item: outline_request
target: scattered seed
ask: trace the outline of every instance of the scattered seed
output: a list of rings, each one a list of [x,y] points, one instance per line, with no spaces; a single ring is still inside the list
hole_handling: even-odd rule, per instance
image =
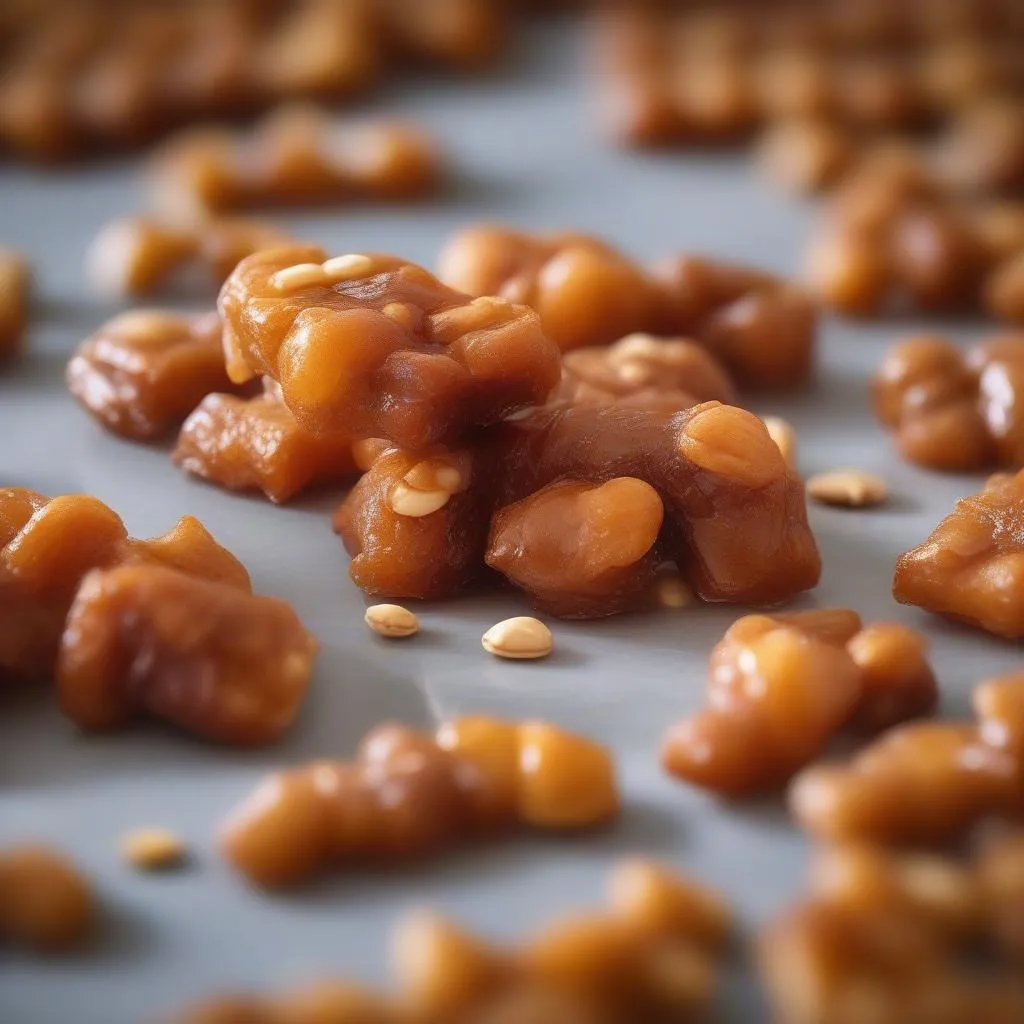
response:
[[[884,502],[887,495],[887,486],[883,478],[875,474],[853,469],[842,469],[815,475],[807,481],[807,492],[814,500],[824,504],[850,508],[860,508],[876,506]]]
[[[549,655],[553,648],[553,639],[549,628],[538,619],[526,616],[518,616],[500,622],[491,627],[482,637],[482,645],[485,651],[496,656],[509,659],[537,659]]]
[[[140,870],[161,870],[179,866],[185,859],[187,852],[186,844],[173,833],[168,830],[160,828],[142,828],[129,833],[121,840],[121,851],[125,860]]]
[[[687,583],[679,575],[664,575],[655,582],[655,595],[659,604],[667,608],[683,608],[692,605],[695,600],[695,595]]]
[[[402,606],[394,604],[379,604],[367,608],[364,618],[367,625],[376,633],[381,636],[391,638],[402,638],[414,635],[419,631],[419,621],[415,614]]]
[[[446,505],[452,494],[446,490],[420,490],[399,482],[392,490],[389,499],[389,503],[393,511],[398,515],[416,518],[424,517],[433,513]]]

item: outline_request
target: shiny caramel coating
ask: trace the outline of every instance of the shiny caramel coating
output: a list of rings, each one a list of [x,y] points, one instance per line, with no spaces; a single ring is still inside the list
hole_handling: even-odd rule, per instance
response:
[[[1024,469],[1014,475],[996,475],[977,493],[958,500],[954,509],[920,545],[902,554],[897,562],[892,593],[900,603],[913,605],[971,624],[990,633],[1011,639],[1024,636],[1024,603],[1019,599],[1024,590],[1024,542],[1020,527],[1024,511]]]
[[[140,714],[162,719],[205,739],[236,746],[255,746],[275,741],[293,721],[306,691],[317,644],[286,603],[272,598],[252,595],[232,585],[207,581],[151,563],[89,572],[82,581],[65,623],[56,672],[61,710],[86,731],[106,731],[122,728]]]
[[[226,282],[220,296],[229,375],[239,382],[263,372],[279,382],[284,401],[302,426],[314,433],[345,433],[352,437],[384,438],[420,450],[443,441],[452,441],[471,427],[489,423],[544,398],[559,379],[559,352],[542,332],[537,315],[527,307],[494,297],[472,299],[445,286],[423,269],[393,257],[352,255],[328,260],[322,250],[308,247],[265,251],[242,261]]]
[[[106,296],[115,297],[149,295],[162,289],[179,274],[198,268],[206,273],[215,287],[219,287],[241,259],[259,250],[289,244],[290,238],[286,233],[270,225],[237,217],[212,218],[194,227],[179,227],[152,217],[130,216],[108,222],[93,239],[86,257],[86,270],[91,282]]]
[[[547,336],[563,351],[611,343],[633,332],[646,330],[652,320],[656,301],[655,289],[641,267],[598,237],[576,233],[564,233],[547,236],[533,235],[490,224],[479,224],[463,230],[450,238],[438,256],[439,278],[451,287],[474,296],[495,295],[536,308]]]
[[[182,1024],[636,1024],[637,1020],[676,1024],[702,1019],[713,998],[722,943],[733,927],[731,911],[716,894],[698,882],[664,865],[638,859],[616,863],[609,876],[607,908],[559,917],[512,946],[497,946],[431,910],[416,910],[401,918],[391,935],[392,991],[381,996],[345,981],[321,982],[266,997],[226,996],[200,1004],[171,1019]]]
[[[590,618],[628,610],[651,585],[659,563],[657,545],[664,518],[664,507],[657,491],[650,484],[633,477],[620,477],[595,485],[563,480],[554,482],[518,502],[496,511],[487,541],[486,563],[530,595],[538,609],[564,618]]]
[[[312,0],[287,9],[268,32],[260,34],[245,55],[248,74],[255,90],[268,98],[331,98],[348,95],[369,85],[379,74],[382,55],[378,29],[374,22],[373,4],[367,0],[348,0],[342,4],[334,0]]]
[[[398,56],[419,63],[457,69],[471,69],[486,66],[496,59],[507,35],[502,5],[492,0],[428,0],[410,5],[400,0],[376,0],[378,23],[383,32],[385,45],[397,52]]]
[[[811,766],[794,779],[789,795],[790,807],[799,824],[819,838],[831,841],[865,841],[892,844],[936,844],[951,840],[984,818],[1016,815],[1024,798],[1018,757],[985,743],[977,726],[969,723],[930,722],[896,727],[862,750],[846,765]]]
[[[691,405],[706,401],[716,401],[736,405],[736,391],[728,373],[710,353],[697,343],[684,338],[659,338],[646,334],[631,334],[610,345],[577,349],[563,355],[563,384],[559,392],[572,400],[605,399],[655,392],[677,391],[692,397]]]
[[[793,1024],[811,1020],[831,1024],[853,1021],[914,1021],[923,1024],[969,1024],[973,1021],[1008,1024],[1024,1014],[1024,989],[1020,984],[1012,931],[1004,930],[1015,907],[1019,910],[1022,849],[1019,832],[998,838],[967,862],[942,856],[907,853],[860,843],[827,847],[817,852],[810,873],[809,894],[777,915],[758,935],[758,965],[772,1004],[773,1020]],[[979,974],[972,960],[981,948],[986,951],[984,972]]]
[[[336,125],[317,108],[297,104],[272,111],[247,136],[220,129],[192,128],[166,141],[152,158],[150,175],[154,204],[167,218],[196,222],[213,213],[264,206],[317,205],[341,200],[414,198],[433,191],[441,174],[440,160],[431,140],[415,126],[394,121],[385,121]]]
[[[595,743],[542,722],[513,723],[479,717],[443,723],[436,737],[401,725],[384,723],[367,734],[351,762],[315,762],[305,767],[268,777],[231,815],[222,829],[220,844],[224,856],[255,884],[268,887],[292,886],[332,866],[422,859],[476,836],[493,834],[518,823],[546,830],[571,830],[608,822],[618,811],[617,787],[611,755]]]
[[[927,659],[924,638],[903,627],[884,623],[864,628],[857,614],[844,608],[782,615],[750,615],[737,620],[712,651],[709,664],[708,707],[672,726],[661,743],[662,766],[672,775],[727,796],[739,797],[776,788],[820,753],[830,739],[844,727],[872,732],[933,710],[938,691]]]
[[[216,314],[186,315],[149,310],[136,310],[118,315],[80,343],[66,369],[66,382],[72,395],[104,428],[129,439],[143,441],[155,440],[175,429],[201,400],[212,392],[234,390],[224,366],[221,320]]]
[[[0,250],[0,363],[12,358],[20,350],[28,318],[28,310],[30,277],[27,263],[20,254],[9,250]]]
[[[357,474],[348,437],[335,435],[314,436],[300,426],[273,386],[262,395],[248,398],[216,393],[207,395],[188,417],[182,426],[172,458],[183,470],[230,490],[259,490],[276,503],[285,502],[310,487],[325,483],[344,482]]]
[[[1024,465],[1024,421],[1017,411],[1016,393],[1024,386],[1024,336],[1005,335],[993,337],[965,352],[941,337],[925,335],[907,339],[890,350],[876,375],[874,385],[875,409],[880,420],[896,433],[898,449],[910,461],[935,469],[970,470],[1000,465],[1016,469]]]
[[[1019,100],[991,98],[966,106],[952,122],[941,140],[936,159],[943,179],[958,191],[993,194],[1018,194],[1024,184],[1024,107]]]
[[[0,939],[40,953],[59,953],[82,945],[92,932],[96,916],[96,901],[90,885],[71,861],[61,854],[43,845],[27,843],[0,849]]]
[[[192,517],[184,516],[168,534],[146,541],[130,539],[121,519],[98,499],[80,494],[51,498],[29,491],[11,487],[0,492],[0,677],[33,681],[53,674],[66,617],[83,576],[92,569],[126,564],[160,564],[200,578],[227,583],[245,591],[251,589],[245,568]]]
[[[442,597],[479,575],[484,556],[506,564],[515,577],[533,580],[548,590],[559,584],[558,613],[572,615],[603,613],[591,598],[574,610],[570,598],[581,574],[603,573],[601,544],[589,553],[576,551],[576,540],[560,545],[553,539],[563,526],[549,516],[571,493],[556,490],[509,513],[488,542],[488,527],[495,514],[562,480],[589,487],[587,501],[572,497],[577,516],[620,515],[615,506],[602,510],[596,498],[642,500],[653,524],[656,509],[649,491],[633,483],[597,491],[594,487],[625,476],[657,490],[665,514],[658,550],[665,561],[675,561],[697,593],[706,600],[766,602],[778,600],[814,585],[821,565],[806,522],[803,489],[758,418],[742,410],[710,401],[686,410],[640,407],[625,400],[612,404],[551,405],[491,429],[476,447],[456,450],[448,457],[456,471],[452,479],[410,499],[408,475],[418,463],[416,457],[395,448],[378,457],[335,515],[335,524],[352,556],[351,576],[365,591],[396,597]],[[512,524],[539,545],[535,552],[507,550],[501,532]],[[626,543],[614,558],[638,556]],[[620,608],[622,593],[611,591],[610,602]]]
[[[991,931],[996,944],[1000,951],[1018,965],[1024,962],[1024,833],[1016,831],[995,838],[984,845],[976,858],[974,868],[986,925]]]
[[[799,289],[779,277],[744,266],[692,255],[684,255],[663,262],[654,269],[661,296],[658,317],[660,333],[682,335],[696,339],[726,368],[741,389],[758,390],[789,389],[806,383],[813,369],[817,317],[812,301]]]

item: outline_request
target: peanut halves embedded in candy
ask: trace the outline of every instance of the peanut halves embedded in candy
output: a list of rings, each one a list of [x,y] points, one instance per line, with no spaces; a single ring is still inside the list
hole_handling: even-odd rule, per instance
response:
[[[938,699],[935,679],[926,658],[924,638],[899,624],[881,623],[864,628],[857,614],[845,608],[789,614],[746,616],[735,622],[712,652],[709,665],[708,707],[670,727],[662,743],[662,762],[666,770],[677,777],[728,796],[743,796],[777,787],[821,753],[827,742],[843,728],[873,733],[901,721],[930,712]]]
[[[542,829],[578,829],[602,824],[615,816],[620,802],[611,754],[597,744],[543,722],[515,723],[475,716],[443,724],[435,737],[403,726],[384,724],[365,736],[353,762],[321,762],[269,777],[231,816],[222,830],[221,849],[235,867],[259,885],[279,887],[294,884],[332,866],[422,858],[475,836],[496,832],[518,823]]]
[[[319,248],[294,247],[267,251],[242,261],[226,282],[220,298],[229,375],[237,382],[265,373],[279,383],[283,399],[300,424],[314,434],[341,433],[353,437],[378,437],[421,450],[435,443],[455,440],[468,429],[495,421],[526,406],[542,401],[559,381],[559,352],[543,334],[537,315],[526,307],[498,298],[471,298],[446,287],[424,269],[391,256],[352,254],[331,258]]]
[[[278,738],[293,721],[305,694],[317,645],[286,602],[251,594],[233,585],[200,579],[159,565],[141,564],[94,570],[84,577],[68,614],[57,662],[58,694],[62,711],[87,731],[117,729],[142,713],[163,719],[201,737],[236,746],[262,745]]]

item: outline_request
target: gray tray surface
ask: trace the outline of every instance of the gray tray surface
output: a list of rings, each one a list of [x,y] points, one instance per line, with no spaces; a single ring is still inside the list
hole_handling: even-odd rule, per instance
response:
[[[153,727],[102,737],[82,737],[57,713],[50,691],[4,702],[0,715],[0,845],[31,837],[52,841],[75,855],[97,881],[107,910],[102,939],[88,955],[38,961],[7,950],[0,958],[0,1022],[15,1024],[135,1024],[211,991],[233,988],[270,989],[327,973],[383,982],[388,928],[410,905],[433,905],[490,935],[515,937],[564,909],[597,905],[606,868],[620,855],[639,852],[668,860],[727,892],[749,930],[797,893],[808,846],[775,802],[732,808],[661,777],[655,745],[665,725],[701,704],[708,650],[741,609],[708,607],[554,626],[558,653],[543,663],[501,663],[480,651],[479,635],[496,620],[529,610],[517,595],[483,595],[417,608],[426,629],[411,643],[375,639],[361,622],[366,600],[347,578],[347,559],[328,522],[338,494],[322,494],[283,509],[223,492],[180,475],[162,450],[127,444],[104,433],[78,409],[63,389],[62,368],[75,343],[116,310],[92,296],[81,271],[84,247],[106,219],[143,207],[137,161],[123,160],[59,173],[0,167],[0,242],[25,249],[38,271],[40,300],[27,359],[0,379],[0,482],[52,493],[90,492],[120,512],[135,535],[161,533],[185,512],[196,515],[249,566],[258,590],[291,600],[323,645],[308,703],[286,742],[256,754],[214,749]],[[421,120],[444,140],[459,180],[439,202],[399,208],[346,208],[280,218],[290,229],[335,251],[393,251],[430,265],[442,241],[459,225],[486,218],[537,229],[580,228],[605,234],[638,257],[653,258],[687,248],[796,272],[814,211],[769,191],[738,155],[630,155],[605,146],[595,131],[579,36],[565,25],[532,29],[509,69],[483,81],[416,83],[374,103]],[[587,839],[515,839],[391,874],[338,876],[291,896],[268,896],[251,891],[218,860],[213,847],[214,825],[267,771],[313,758],[349,755],[362,732],[386,717],[421,724],[469,711],[549,718],[611,744],[620,764],[627,809],[617,828]],[[892,501],[878,511],[810,510],[826,567],[821,585],[800,606],[852,605],[869,619],[892,618],[926,630],[932,642],[946,714],[965,714],[972,683],[1020,664],[1020,649],[894,605],[889,588],[895,557],[921,539],[980,478],[934,475],[900,463],[868,411],[866,381],[892,338],[927,325],[911,321],[860,326],[826,323],[818,383],[806,396],[759,402],[757,411],[783,414],[797,427],[804,473],[849,465],[879,471],[891,482]],[[166,877],[139,876],[118,861],[117,840],[126,830],[149,824],[173,828],[195,848],[194,869]],[[738,963],[722,988],[722,1020],[748,1023],[768,1019],[749,969]],[[960,324],[950,331],[964,341],[979,336],[984,325]]]

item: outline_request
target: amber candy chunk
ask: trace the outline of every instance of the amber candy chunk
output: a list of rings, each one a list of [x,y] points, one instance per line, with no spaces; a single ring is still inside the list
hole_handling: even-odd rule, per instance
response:
[[[910,461],[931,468],[947,470],[972,470],[995,464],[1024,466],[1024,421],[1017,412],[1016,394],[1024,385],[1024,338],[998,336],[964,353],[945,338],[925,335],[906,339],[890,350],[875,376],[873,387],[876,413],[881,422],[895,432],[898,449]]]
[[[776,1019],[785,1024],[879,1020],[961,1024],[983,1020],[992,1024],[1010,1024],[1024,1014],[1024,998],[1012,934],[1004,930],[1009,918],[1001,912],[1019,908],[1022,853],[1019,832],[997,838],[968,860],[904,852],[868,844],[846,843],[817,851],[809,875],[809,894],[779,914],[758,936],[758,960]],[[985,950],[985,970],[978,972],[978,951]]]
[[[221,322],[217,314],[184,315],[137,309],[117,316],[81,343],[67,366],[66,377],[69,390],[79,403],[107,429],[133,440],[154,440],[173,430],[208,393],[233,389],[224,366]]]
[[[7,250],[0,250],[0,362],[9,359],[19,351],[28,318],[29,273],[27,264],[20,254]]]
[[[537,608],[567,618],[612,614],[629,608],[651,584],[660,560],[656,549],[665,511],[657,491],[650,484],[633,477],[617,477],[598,485],[563,480],[549,485],[520,501],[497,511],[492,520],[485,559],[488,565],[502,573],[512,583],[531,594]],[[573,547],[568,546],[567,537],[573,537]]]
[[[714,992],[718,957],[732,924],[730,911],[718,896],[700,883],[660,864],[638,860],[621,862],[611,871],[606,909],[557,919],[514,947],[497,947],[431,910],[418,910],[401,919],[391,935],[392,994],[380,996],[347,982],[322,982],[268,997],[228,996],[202,1003],[173,1019],[184,1024],[389,1024],[426,1021],[450,1024],[633,1024],[637,1021],[693,1021],[707,1009]]]
[[[351,576],[365,590],[394,597],[442,597],[480,574],[489,523],[495,513],[563,480],[589,487],[581,504],[578,491],[555,490],[510,512],[492,538],[491,556],[514,576],[556,594],[558,614],[592,615],[621,610],[624,592],[613,587],[604,606],[590,599],[572,607],[581,577],[603,573],[611,561],[646,559],[642,536],[613,552],[595,532],[590,552],[578,552],[576,538],[552,512],[566,499],[595,523],[602,498],[616,494],[644,502],[646,524],[653,524],[657,509],[649,491],[635,483],[600,491],[594,488],[624,476],[652,486],[662,501],[665,522],[659,542],[664,559],[676,562],[698,594],[708,600],[772,602],[814,585],[821,565],[807,525],[803,486],[788,467],[760,420],[743,410],[711,401],[688,409],[640,407],[626,400],[609,404],[553,404],[493,428],[476,447],[450,453],[456,473],[424,490],[409,487],[408,477],[418,458],[398,449],[387,450],[369,468],[336,514],[335,524],[353,558]],[[537,552],[507,548],[515,534],[538,545]]]
[[[727,369],[740,387],[755,390],[785,389],[804,384],[812,372],[816,331],[816,314],[809,296],[783,279],[745,266],[684,254],[662,263],[654,270],[660,288],[659,322],[662,333],[686,335],[700,342]]]
[[[445,286],[423,269],[391,256],[352,254],[328,259],[321,249],[300,247],[265,251],[242,261],[226,282],[220,296],[229,374],[238,382],[264,372],[279,382],[285,403],[302,426],[314,433],[387,438],[420,450],[542,400],[559,380],[559,352],[542,333],[537,315],[527,307],[494,297],[472,299]]]
[[[751,615],[737,620],[710,654],[707,708],[671,727],[662,742],[662,764],[670,774],[728,796],[743,796],[777,787],[821,752],[829,740],[844,727],[873,731],[932,710],[938,697],[935,680],[925,657],[926,646],[922,637],[903,627],[884,623],[864,628],[857,614],[844,608],[780,615]]]
[[[251,594],[231,584],[203,580],[159,565],[143,564],[90,572],[82,581],[68,615],[57,664],[58,690],[62,711],[86,730],[118,729],[140,713],[161,718],[202,737],[237,746],[264,744],[277,739],[294,719],[306,690],[317,644],[285,602]]]
[[[1014,475],[995,475],[978,493],[958,500],[952,513],[939,524],[924,543],[902,554],[897,562],[893,591],[896,600],[966,622],[996,635],[1011,638],[1024,637],[1024,539],[1020,525],[1024,519],[1024,469]]]
[[[90,570],[127,563],[156,563],[202,578],[228,583],[248,591],[249,579],[244,567],[192,517],[183,517],[171,532],[147,541],[131,540],[120,518],[104,504],[91,496],[73,495],[51,498],[15,487],[0,492],[0,675],[26,681],[52,675],[67,614],[83,576]]]
[[[946,842],[986,817],[1017,817],[1024,800],[1024,782],[1020,761],[1020,707],[1024,705],[1024,680],[1018,675],[990,682],[975,690],[974,706],[978,724],[935,722],[895,727],[856,755],[846,766],[812,766],[795,779],[790,791],[790,806],[801,825],[827,840],[927,844]]]
[[[373,20],[372,3],[367,0],[351,0],[340,4],[332,0],[313,0],[288,9],[283,17],[258,39],[246,54],[255,88],[271,97],[333,97],[349,94],[370,84],[377,75],[381,61],[379,34]]]
[[[480,67],[493,61],[502,47],[506,34],[501,5],[493,0],[430,0],[410,5],[400,0],[377,0],[377,11],[385,42],[400,54],[416,61],[459,69]]]
[[[169,218],[199,221],[208,214],[267,205],[310,205],[355,198],[393,199],[418,197],[432,191],[440,176],[440,161],[432,142],[416,127],[392,120],[337,125],[318,108],[298,104],[273,110],[246,135],[208,128],[187,129],[166,142],[153,158],[151,169],[152,191],[157,209]]]
[[[0,850],[0,938],[42,953],[57,953],[82,944],[90,935],[96,915],[95,899],[90,886],[71,862],[61,854],[43,845],[25,844]]]
[[[347,437],[337,435],[315,436],[301,427],[282,400],[276,385],[271,382],[262,395],[246,399],[234,395],[214,393],[206,396],[190,415],[182,426],[172,458],[183,470],[231,490],[260,490],[274,502],[285,502],[309,487],[319,484],[345,481],[356,474],[351,442]]]
[[[150,294],[163,288],[179,274],[197,268],[205,272],[215,287],[219,287],[241,259],[259,250],[288,244],[291,240],[286,233],[268,224],[236,217],[211,218],[194,227],[179,227],[152,217],[130,216],[117,219],[104,225],[91,244],[86,257],[86,270],[91,281],[102,293],[113,297]]]
[[[646,330],[652,320],[656,294],[641,267],[595,236],[573,233],[542,236],[513,231],[498,225],[479,224],[463,230],[448,240],[438,258],[439,276],[448,286],[475,296],[495,295],[533,307],[539,313],[545,333],[563,351],[581,347],[607,344],[633,332]]]
[[[256,884],[272,887],[294,885],[332,865],[425,858],[461,841],[520,823],[543,829],[577,829],[606,822],[618,812],[617,788],[611,756],[595,743],[542,722],[511,723],[479,717],[455,720],[440,726],[437,737],[397,724],[382,724],[365,736],[352,762],[320,762],[267,778],[230,817],[222,830],[221,849],[234,866]]]
[[[563,356],[563,384],[559,392],[572,400],[606,400],[633,395],[654,397],[663,392],[677,392],[689,396],[688,405],[711,400],[735,405],[736,392],[728,373],[706,349],[687,339],[660,338],[639,333],[626,336],[612,345],[577,349]]]

